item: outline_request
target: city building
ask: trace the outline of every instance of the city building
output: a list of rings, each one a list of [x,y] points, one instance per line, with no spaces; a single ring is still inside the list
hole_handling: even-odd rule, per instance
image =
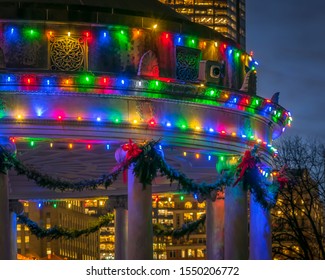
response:
[[[95,234],[69,241],[62,238],[50,241],[37,238],[31,234],[27,226],[17,224],[17,251],[19,259],[90,259],[111,260],[115,259],[115,228],[114,221],[108,225],[103,227]],[[272,218],[274,259],[286,259],[290,258],[297,259],[303,250],[294,236],[292,227],[288,221],[288,214],[285,218],[284,212],[288,213],[293,209],[292,221],[297,221],[296,227],[306,236],[315,257],[320,257],[319,247],[309,219],[305,217],[305,213],[310,209],[311,218],[319,234],[324,235],[324,221],[322,217],[322,208],[320,204],[315,202],[311,204],[307,190],[301,198],[299,192],[292,192],[292,201],[285,197],[290,191],[286,190],[279,198],[277,205],[272,211]],[[107,207],[109,199],[105,198],[84,199],[86,200],[36,201],[23,202],[25,214],[42,226],[48,229],[52,226],[59,225],[65,228],[78,230],[86,228],[88,224],[95,223],[98,217],[112,210]],[[191,195],[172,193],[161,193],[152,195],[152,224],[167,225],[174,229],[179,229],[185,224],[193,222],[206,213],[206,201],[200,203]],[[205,224],[189,235],[185,235],[180,238],[164,237],[153,237],[153,259],[162,260],[194,260],[207,259],[206,248],[206,226]]]
[[[78,260],[89,259],[95,259],[108,260],[115,259],[115,230],[114,221],[111,224],[101,227],[98,232],[72,240],[68,240],[63,237],[58,239],[48,240],[36,237],[31,234],[28,227],[19,223],[17,225],[17,252],[20,259],[74,259]],[[93,198],[95,199],[77,200],[41,201],[27,201],[23,202],[25,215],[26,215],[41,227],[48,229],[54,226],[60,226],[66,229],[75,230],[85,229],[89,225],[96,222],[98,217],[106,214],[109,210],[107,206],[109,199],[105,198]],[[205,213],[205,202],[199,203],[194,199],[192,195],[168,194],[156,194],[152,196],[153,218],[153,224],[160,224],[169,225],[173,228],[180,228],[186,223],[194,222]],[[205,227],[202,227],[197,231],[187,236],[181,238],[161,237],[155,237],[153,244],[153,259],[205,259],[206,244]]]
[[[161,0],[159,1],[169,6],[179,13],[187,16],[194,22],[208,26],[241,45],[241,47],[245,49],[246,43],[246,15],[245,0]]]
[[[28,227],[25,224],[17,223],[17,253],[27,258],[34,259],[65,259],[88,260],[95,260],[100,258],[100,232],[96,232],[73,239],[61,238],[50,240],[46,238],[39,238],[31,233]],[[78,230],[87,228],[92,224],[96,222],[98,215],[103,214],[104,204],[102,208],[100,204],[103,200],[98,199],[94,200],[66,200],[44,201],[28,201],[22,202],[24,207],[24,213],[30,219],[38,224],[41,228],[48,229],[57,226],[67,229],[74,230]]]
[[[175,229],[181,228],[184,224],[193,222],[197,220],[206,213],[206,206],[205,202],[199,203],[194,199],[192,195],[176,194],[158,194],[153,197],[153,223],[170,225]],[[187,236],[187,235],[180,238],[165,237],[167,238],[157,237],[154,238],[154,258],[159,259],[206,259],[206,235],[205,226]]]
[[[0,259],[16,259],[15,216],[21,212],[9,206],[11,201],[43,201],[82,200],[97,197],[117,198],[114,207],[114,239],[109,228],[101,232],[108,244],[102,246],[102,258],[112,258],[111,245],[114,240],[114,259],[153,259],[152,206],[152,194],[171,193],[184,190],[206,203],[206,259],[270,259],[270,232],[262,232],[269,227],[269,220],[258,211],[250,212],[250,236],[256,232],[256,238],[249,245],[248,240],[247,192],[242,187],[226,188],[223,199],[210,199],[217,191],[222,193],[221,181],[216,187],[215,182],[233,162],[258,143],[265,168],[271,167],[276,151],[271,141],[281,136],[292,120],[290,112],[276,102],[258,95],[256,91],[256,79],[258,63],[242,46],[213,29],[192,21],[158,1],[147,0],[137,1],[104,0],[92,1],[44,0],[12,1],[0,0],[0,168]],[[174,258],[204,257],[203,237],[198,233],[193,242],[193,251],[184,251],[177,240],[167,242],[166,248]],[[142,155],[152,152],[159,156],[145,158],[153,160],[153,166],[141,173],[148,181],[134,171],[134,166],[124,169],[133,148]],[[177,225],[187,220],[199,218],[201,211],[194,201],[191,210],[185,213],[180,208],[173,224]],[[51,217],[43,216],[46,225],[47,218],[67,226],[63,219],[53,213],[57,209],[51,208]],[[87,251],[84,256],[76,254],[78,258],[94,258],[99,253]],[[162,164],[169,176],[158,176],[157,166]],[[75,246],[69,241],[63,255],[73,257],[73,253],[67,247]],[[54,246],[48,248],[45,243],[41,252],[57,252]],[[252,199],[249,203],[260,209],[259,205]],[[127,204],[119,200],[127,196]],[[183,203],[175,198],[175,204]]]

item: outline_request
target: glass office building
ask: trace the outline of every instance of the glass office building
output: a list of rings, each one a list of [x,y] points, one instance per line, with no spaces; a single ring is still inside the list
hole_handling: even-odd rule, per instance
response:
[[[217,31],[241,45],[241,47],[245,49],[245,40],[246,36],[245,31],[245,0],[161,0],[159,1],[169,6],[179,13],[187,16],[194,22],[205,25]]]

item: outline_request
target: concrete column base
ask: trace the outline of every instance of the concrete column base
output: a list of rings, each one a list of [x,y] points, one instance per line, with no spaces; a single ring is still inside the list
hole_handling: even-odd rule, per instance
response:
[[[134,175],[132,166],[129,167],[128,174],[128,250],[127,255],[129,260],[153,260],[153,238],[152,215],[152,186],[148,185],[143,188],[143,186]]]
[[[207,257],[208,260],[224,260],[224,217],[225,213],[224,204],[224,195],[219,195],[214,201],[210,199],[205,200],[207,204],[206,209],[206,235],[207,239],[206,243]]]
[[[10,225],[9,202],[8,179],[8,174],[6,174],[0,173],[0,249],[0,260],[10,260],[11,258],[11,254],[10,245],[11,243],[10,234],[11,228],[10,230]]]
[[[240,182],[239,184],[234,187],[228,186],[225,191],[225,260],[246,260],[249,258],[248,245],[248,231],[247,200],[247,191],[244,191]]]
[[[127,200],[127,196],[110,196],[109,199],[109,206],[110,210],[114,210],[114,214],[115,236],[115,260],[127,260],[127,252],[128,242],[127,238],[128,226],[128,221]]]
[[[253,194],[251,194],[250,199],[250,260],[272,260],[272,240],[271,223],[271,219],[270,212],[262,207],[258,202],[256,202]]]

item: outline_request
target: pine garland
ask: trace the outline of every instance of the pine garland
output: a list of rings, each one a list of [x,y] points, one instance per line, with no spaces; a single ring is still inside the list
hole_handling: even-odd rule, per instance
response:
[[[206,215],[202,215],[198,220],[191,222],[183,224],[180,228],[174,229],[171,226],[163,224],[154,224],[153,226],[153,230],[154,236],[159,237],[167,237],[169,236],[178,239],[186,235],[187,237],[201,226],[203,226],[206,220]]]
[[[54,178],[48,175],[44,175],[39,172],[27,167],[16,158],[15,155],[11,155],[0,146],[0,163],[1,171],[13,166],[18,174],[24,175],[33,180],[40,186],[55,190],[58,189],[62,191],[71,190],[95,189],[101,185],[108,187],[116,180],[119,174],[127,168],[130,164],[134,164],[133,171],[135,175],[143,185],[144,188],[151,183],[158,175],[165,176],[170,180],[171,184],[175,181],[178,182],[180,190],[186,193],[191,193],[199,195],[205,200],[213,191],[222,191],[225,186],[235,185],[238,181],[243,180],[243,187],[248,190],[254,195],[254,199],[265,209],[270,209],[275,205],[279,188],[279,184],[276,179],[274,183],[269,184],[262,180],[257,165],[260,161],[257,152],[257,145],[250,151],[248,164],[245,165],[245,161],[238,165],[236,169],[229,169],[222,173],[213,184],[201,183],[195,183],[193,179],[188,178],[185,174],[174,169],[167,164],[163,157],[161,152],[157,148],[158,141],[150,141],[138,146],[134,145],[136,149],[142,149],[133,157],[128,156],[128,160],[113,169],[113,172],[96,180],[85,180],[75,183]],[[112,222],[112,215],[101,216],[97,224],[87,229],[79,230],[69,230],[58,226],[48,229],[41,228],[34,222],[30,220],[24,215],[18,215],[20,222],[27,225],[32,233],[39,238],[43,238],[56,239],[62,237],[69,239],[76,238],[82,235],[87,235],[96,231],[101,227]],[[158,237],[167,236],[178,238],[190,234],[205,223],[206,216],[204,215],[199,219],[191,223],[184,224],[181,228],[175,229],[166,225],[153,225],[153,229],[154,235]],[[235,175],[239,178],[234,182]]]
[[[29,179],[34,181],[38,186],[53,190],[68,191],[66,190],[79,191],[85,190],[87,189],[94,190],[101,186],[107,188],[113,184],[113,182],[117,180],[118,176],[124,168],[123,166],[119,168],[108,174],[105,174],[98,178],[94,179],[83,180],[76,182],[67,181],[60,178],[55,178],[47,174],[43,174],[32,167],[29,167],[17,159],[15,155],[12,155],[6,151],[0,146],[0,170],[5,169],[9,169],[13,167],[16,171],[18,175],[25,175]]]
[[[153,180],[157,177],[160,171],[160,176],[165,176],[169,179],[171,184],[176,181],[178,182],[179,190],[185,193],[191,194],[190,193],[199,195],[204,200],[208,197],[213,190],[218,191],[223,191],[224,187],[233,183],[234,170],[229,170],[220,175],[217,176],[217,180],[213,184],[204,183],[197,183],[192,179],[188,178],[185,174],[172,168],[164,159],[161,152],[157,148],[158,141],[150,141],[141,146],[143,152],[138,157],[131,160],[131,163],[135,163],[133,171],[136,177],[139,178],[139,182],[142,183],[144,188],[147,185],[151,185]]]
[[[114,217],[111,213],[100,217],[98,223],[86,229],[78,230],[70,230],[59,226],[55,226],[49,229],[45,229],[41,227],[35,222],[34,222],[24,215],[17,215],[20,223],[25,225],[29,228],[30,232],[38,238],[48,238],[49,240],[58,239],[62,237],[66,239],[74,239],[79,237],[83,235],[87,236],[92,233],[98,231],[101,227],[109,225],[114,219]]]
[[[8,158],[7,154],[4,149],[3,149],[0,144],[0,173],[5,174],[7,174],[7,170],[9,170],[12,166],[12,161]]]
[[[252,193],[254,200],[260,204],[264,209],[269,210],[275,206],[280,185],[276,179],[271,183],[266,182],[266,180],[262,177],[258,168],[258,165],[261,164],[261,160],[258,154],[258,145],[255,145],[251,151],[246,151],[244,156],[240,158],[241,163],[237,167],[236,177],[238,177],[234,184],[234,185],[242,179],[244,189],[248,190]]]
[[[40,239],[45,238],[52,240],[61,238],[70,239],[74,239],[79,237],[83,235],[87,236],[92,233],[97,232],[101,227],[110,225],[114,219],[113,214],[109,214],[105,215],[99,217],[99,221],[94,225],[88,228],[80,230],[72,230],[64,228],[59,226],[55,226],[48,229],[42,228],[35,222],[31,220],[26,216],[22,214],[23,215],[17,215],[19,223],[26,225],[29,229],[31,233]],[[205,223],[206,217],[207,216],[203,215],[199,219],[193,222],[187,223],[182,225],[182,227],[175,229],[167,225],[153,224],[153,232],[154,236],[159,237],[165,237],[170,236],[178,239],[186,235],[187,237]]]
[[[171,184],[176,181],[181,192],[195,194],[202,200],[209,198],[213,192],[219,192],[223,191],[225,187],[234,185],[241,180],[243,181],[243,187],[254,195],[255,200],[261,204],[265,209],[271,209],[275,204],[279,185],[277,181],[270,184],[264,182],[259,173],[257,164],[261,162],[257,154],[257,145],[250,151],[244,152],[250,156],[242,158],[243,162],[238,165],[236,169],[232,168],[225,170],[222,174],[218,174],[215,182],[210,184],[206,183],[196,183],[193,179],[189,178],[183,173],[170,167],[162,156],[162,152],[157,147],[158,141],[148,141],[138,146],[130,140],[128,147],[126,159],[123,163],[116,166],[111,173],[102,175],[100,178],[91,180],[82,180],[78,182],[72,182],[44,174],[27,166],[18,160],[15,155],[11,155],[0,146],[0,171],[3,172],[8,168],[14,167],[18,175],[24,175],[29,179],[34,180],[39,186],[54,190],[68,191],[66,190],[81,191],[87,189],[95,190],[100,186],[110,187],[117,178],[119,174],[133,164],[133,171],[135,175],[144,186],[153,184],[151,183],[158,175],[165,176],[169,179]],[[239,178],[234,182],[235,177]]]
[[[0,97],[0,111],[4,111],[5,109],[5,102],[3,100],[1,94]]]

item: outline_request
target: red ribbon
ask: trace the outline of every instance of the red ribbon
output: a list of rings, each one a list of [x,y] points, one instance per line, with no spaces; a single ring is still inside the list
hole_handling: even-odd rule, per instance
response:
[[[289,179],[285,177],[278,177],[277,180],[280,185],[280,188],[283,188],[289,181]]]
[[[233,186],[237,185],[237,184],[243,177],[245,173],[248,168],[252,168],[256,166],[256,162],[254,157],[252,156],[250,151],[249,150],[245,151],[242,161],[237,167],[237,169],[241,168],[241,170],[239,176],[233,185]]]
[[[122,149],[127,152],[126,155],[126,157],[124,161],[125,164],[129,163],[129,161],[141,154],[144,151],[140,149],[136,143],[133,143],[131,139],[129,139],[129,143],[127,143],[122,145]],[[124,169],[123,174],[123,181],[125,184],[127,180],[127,176],[126,169]]]
[[[122,145],[122,149],[127,152],[125,161],[128,162],[132,159],[136,157],[142,153],[142,151],[135,142],[134,144],[131,139],[129,139],[129,143]]]
[[[278,183],[280,184],[280,188],[282,188],[289,182],[289,178],[286,173],[287,166],[283,166],[280,170],[278,174],[279,174],[277,178]]]

